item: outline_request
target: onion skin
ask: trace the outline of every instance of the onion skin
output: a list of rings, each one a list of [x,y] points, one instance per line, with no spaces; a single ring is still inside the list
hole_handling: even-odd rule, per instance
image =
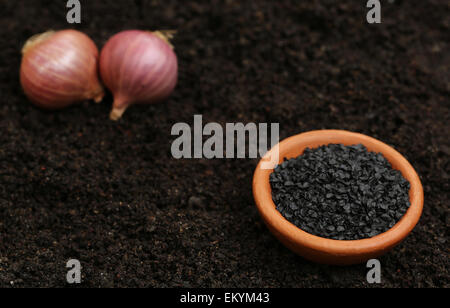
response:
[[[50,31],[33,37],[26,43],[22,51],[23,56],[21,65],[20,76],[21,85],[28,98],[36,105],[42,108],[53,110],[65,108],[75,103],[92,99],[99,103],[103,98],[105,92],[98,78],[98,64],[99,52],[97,46],[87,35],[75,30],[63,30],[56,32]]]
[[[167,98],[173,91],[176,86],[178,78],[178,64],[177,57],[168,41],[158,32],[154,32],[135,30],[131,30],[121,32],[112,37],[106,44],[102,50],[100,58],[100,74],[105,85],[114,95],[113,109],[110,116],[112,120],[119,120],[128,107],[133,104],[150,104],[159,102]]]

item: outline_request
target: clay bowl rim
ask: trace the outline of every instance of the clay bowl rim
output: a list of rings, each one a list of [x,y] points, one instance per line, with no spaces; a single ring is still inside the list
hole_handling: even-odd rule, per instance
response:
[[[308,247],[313,250],[335,255],[360,255],[383,250],[387,247],[393,247],[405,238],[412,230],[420,219],[423,209],[423,188],[419,177],[410,163],[398,152],[388,145],[374,138],[362,134],[341,130],[322,130],[308,132],[293,136],[280,142],[263,157],[256,169],[253,181],[253,194],[259,212],[265,222],[283,237],[298,246]],[[276,206],[272,199],[269,178],[275,167],[285,159],[286,152],[297,147],[303,147],[302,151],[297,151],[297,156],[287,156],[287,158],[298,157],[308,146],[313,148],[333,143],[341,143],[345,145],[362,144],[366,146],[369,151],[380,152],[384,155],[395,169],[399,170],[410,183],[411,187],[409,192],[411,205],[407,212],[399,222],[387,231],[371,238],[356,240],[335,240],[317,236],[307,233],[288,221],[276,210]],[[279,148],[279,162],[272,163],[273,169],[262,169],[261,164],[270,160],[271,155]]]

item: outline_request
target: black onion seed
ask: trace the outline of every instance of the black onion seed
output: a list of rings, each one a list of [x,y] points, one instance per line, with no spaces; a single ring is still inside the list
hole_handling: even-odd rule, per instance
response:
[[[273,199],[279,212],[289,221],[308,233],[326,238],[342,240],[355,240],[373,237],[390,229],[402,218],[410,206],[409,195],[410,184],[399,171],[393,169],[390,163],[380,154],[369,152],[366,147],[362,145],[346,146],[338,144],[332,144],[314,149],[306,149],[304,153],[295,159],[286,160],[274,169],[270,177]]]

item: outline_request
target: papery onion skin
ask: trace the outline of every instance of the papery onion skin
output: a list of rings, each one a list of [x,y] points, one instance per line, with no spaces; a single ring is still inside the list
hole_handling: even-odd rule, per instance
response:
[[[20,79],[24,92],[33,103],[42,108],[52,110],[61,109],[84,100],[94,100],[99,103],[103,98],[105,92],[98,78],[98,69],[99,51],[94,42],[85,34],[75,30],[63,30],[58,32],[51,31],[32,37],[25,45],[22,51],[23,54],[20,73]]]
[[[103,48],[100,57],[100,74],[105,85],[110,89],[114,96],[113,109],[110,116],[112,120],[116,120],[120,119],[127,108],[133,104],[148,104],[160,102],[168,97],[173,91],[176,86],[178,78],[178,60],[173,48],[168,41],[164,40],[160,34],[147,31],[133,30],[129,30],[118,33],[109,40]]]

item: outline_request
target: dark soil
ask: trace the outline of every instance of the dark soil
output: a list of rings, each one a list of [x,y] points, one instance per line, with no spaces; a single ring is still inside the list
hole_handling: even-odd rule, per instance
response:
[[[0,286],[66,287],[66,262],[72,258],[80,259],[83,267],[83,286],[120,287],[260,287],[367,286],[365,265],[336,267],[313,264],[290,252],[269,233],[259,217],[252,197],[251,184],[256,160],[174,160],[170,154],[172,125],[179,122],[192,123],[194,114],[202,114],[205,122],[280,123],[282,138],[314,129],[333,128],[362,132],[391,144],[408,158],[422,178],[425,192],[424,214],[419,224],[404,242],[382,258],[382,287],[450,287],[449,239],[450,117],[450,58],[448,34],[450,30],[448,1],[382,1],[383,24],[369,25],[366,21],[365,1],[232,0],[192,1],[159,0],[113,1],[81,1],[83,8],[82,24],[76,28],[86,32],[101,46],[114,34],[125,29],[176,29],[178,33],[174,42],[180,63],[180,80],[175,94],[166,103],[131,108],[119,123],[110,121],[111,95],[100,106],[87,102],[60,112],[46,112],[33,107],[23,95],[19,82],[20,48],[31,35],[51,29],[67,28],[65,2],[42,0],[38,1],[3,1],[0,11],[0,252]]]

